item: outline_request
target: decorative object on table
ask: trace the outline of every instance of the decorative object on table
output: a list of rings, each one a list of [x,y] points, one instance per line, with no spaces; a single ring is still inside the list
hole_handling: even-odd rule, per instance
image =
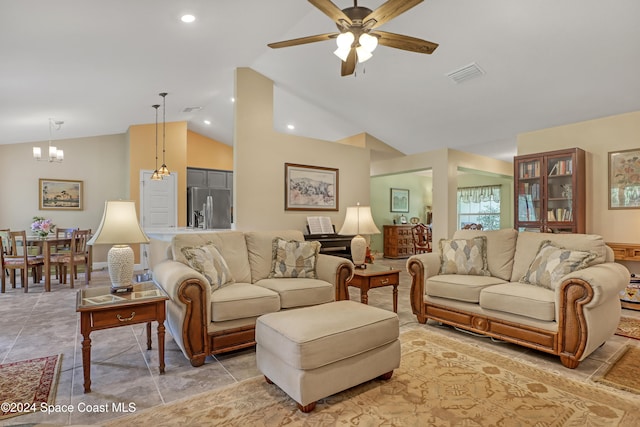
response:
[[[373,52],[379,43],[385,46],[425,54],[432,54],[439,44],[416,38],[399,34],[376,30],[376,28],[419,4],[423,0],[391,0],[387,1],[374,10],[358,5],[358,1],[354,0],[354,6],[340,9],[331,0],[312,0],[312,4],[334,21],[340,32],[319,34],[268,44],[270,48],[280,48],[328,40],[336,38],[337,48],[333,53],[341,59],[341,77],[354,74],[356,67],[356,63],[363,63],[373,56]]]
[[[34,233],[42,238],[46,238],[49,234],[54,232],[56,226],[51,219],[47,219],[43,217],[37,216],[33,216],[33,222],[31,225],[31,229]]]
[[[407,224],[407,220],[406,216],[402,215],[399,218],[400,225],[401,224]]]
[[[390,212],[400,212],[405,213],[409,212],[409,189],[390,188]]]
[[[149,239],[142,230],[137,218],[135,201],[112,200],[105,202],[105,207],[102,219],[97,231],[87,245],[108,244],[113,245],[108,254],[108,268],[111,281],[112,292],[130,292],[132,288],[132,282],[134,262],[134,253],[129,244],[144,244],[149,243]]]
[[[83,181],[72,180],[46,179],[39,179],[39,210],[83,210]]]
[[[420,218],[418,217],[412,217],[409,219],[409,223],[413,225],[419,224],[420,222]]]
[[[18,410],[18,408],[32,408],[39,411],[42,405],[54,405],[62,358],[61,354],[1,364],[0,369],[0,399],[2,406],[0,413],[0,421],[20,415],[31,413],[31,410]]]
[[[154,181],[162,180],[164,176],[160,174],[158,170],[158,113],[158,109],[160,106],[159,104],[155,104],[151,107],[155,109],[155,168],[152,174],[150,179]]]
[[[171,174],[166,164],[165,156],[166,146],[166,96],[168,93],[163,92],[158,94],[163,98],[163,144],[162,149],[163,157],[162,164],[159,170],[158,169],[158,174],[163,177]]]
[[[607,153],[609,160],[608,167],[609,209],[636,209],[640,208],[640,148]]]
[[[338,211],[338,203],[339,173],[338,169],[314,166],[309,166],[297,164],[285,163],[285,210],[304,210],[327,211]]]
[[[52,146],[52,130],[55,125],[56,130],[59,130],[64,122],[65,121],[59,121],[49,118],[49,132],[48,153],[48,157],[44,159],[42,157],[42,151],[40,147],[33,147],[33,158],[38,161],[56,162],[61,163],[64,159],[64,153],[62,149],[58,149],[54,146]]]
[[[352,261],[357,268],[367,268],[365,263],[367,248],[367,241],[360,233],[367,235],[380,233],[380,231],[376,226],[371,214],[371,210],[369,206],[361,206],[358,204],[354,207],[348,207],[344,223],[339,234],[355,235],[351,242],[351,249]]]

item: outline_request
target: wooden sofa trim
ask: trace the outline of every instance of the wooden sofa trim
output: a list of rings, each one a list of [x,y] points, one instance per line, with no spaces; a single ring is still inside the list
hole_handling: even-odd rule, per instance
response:
[[[558,331],[554,332],[492,317],[479,315],[424,301],[424,267],[422,263],[416,260],[409,260],[407,268],[412,278],[410,299],[413,313],[417,316],[418,322],[424,324],[428,318],[476,333],[494,337],[502,340],[549,353],[559,356],[562,364],[568,368],[573,369],[577,367],[586,347],[588,333],[583,310],[584,305],[591,301],[593,297],[593,289],[588,283],[580,279],[569,279],[561,284],[560,293]]]
[[[179,299],[186,307],[185,318],[182,327],[182,337],[184,348],[192,366],[197,367],[203,365],[207,355],[213,355],[255,346],[255,324],[218,331],[209,334],[207,327],[207,310],[205,293],[211,288],[197,279],[188,279],[180,284],[177,292]],[[348,300],[349,296],[347,284],[353,273],[349,263],[343,263],[337,268],[335,295],[335,300]]]

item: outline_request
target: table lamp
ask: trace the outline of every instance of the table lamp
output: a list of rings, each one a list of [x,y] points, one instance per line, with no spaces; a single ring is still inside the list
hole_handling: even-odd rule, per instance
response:
[[[366,268],[365,262],[367,246],[367,241],[360,233],[367,235],[380,233],[373,220],[370,207],[358,205],[354,207],[348,207],[344,223],[339,233],[348,235],[355,234],[351,242],[351,247],[352,261],[357,268]]]
[[[149,238],[143,233],[137,218],[135,201],[110,200],[105,202],[105,208],[101,222],[95,234],[87,243],[88,245],[109,244],[114,245],[108,252],[108,269],[111,282],[111,293],[131,292],[133,288],[132,282],[134,262],[134,253],[129,244],[149,243]]]

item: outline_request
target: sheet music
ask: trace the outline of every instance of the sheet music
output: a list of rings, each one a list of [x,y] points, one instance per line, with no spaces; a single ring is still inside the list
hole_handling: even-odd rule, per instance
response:
[[[307,217],[307,220],[310,234],[334,234],[332,223],[330,218],[326,216],[314,216],[310,217]]]

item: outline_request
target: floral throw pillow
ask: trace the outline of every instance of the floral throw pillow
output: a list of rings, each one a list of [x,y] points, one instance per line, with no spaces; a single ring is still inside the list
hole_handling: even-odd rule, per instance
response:
[[[316,264],[321,242],[313,241],[289,241],[279,238],[274,238],[272,246],[272,268],[268,278],[316,278]]]
[[[213,291],[229,284],[234,283],[234,279],[226,262],[216,247],[211,243],[196,247],[185,246],[180,249],[190,267],[202,274],[208,281]]]
[[[589,262],[597,257],[596,253],[585,251],[570,250],[554,245],[549,239],[541,242],[539,249],[527,272],[520,280],[520,282],[543,287],[553,290],[559,285],[563,276],[574,271],[582,269],[588,266]]]
[[[478,236],[471,239],[453,239],[447,240],[443,239],[439,241],[441,258],[441,263],[440,274],[461,274],[470,275],[489,276],[486,252],[486,236]]]

